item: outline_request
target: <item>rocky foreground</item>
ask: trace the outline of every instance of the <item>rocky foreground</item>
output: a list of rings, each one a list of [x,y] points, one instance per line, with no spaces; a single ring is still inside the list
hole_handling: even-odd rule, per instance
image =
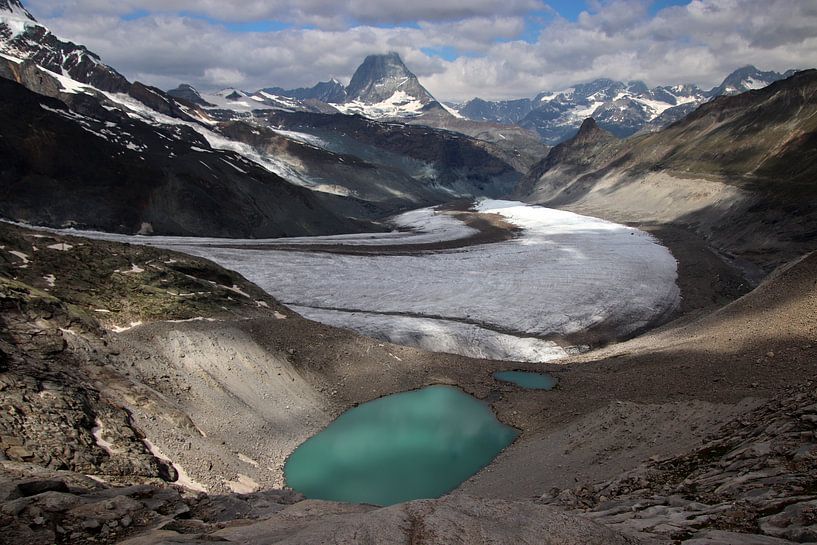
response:
[[[303,320],[242,278],[209,262],[168,251],[66,237],[0,224],[0,543],[362,543],[511,543],[590,544],[661,543],[766,545],[815,542],[817,479],[814,306],[817,257],[808,257],[779,272],[750,294],[711,315],[687,317],[656,332],[579,358],[568,367],[543,366],[561,378],[559,390],[534,394],[492,381],[491,372],[501,369],[536,369],[536,365],[476,360],[397,347]],[[501,419],[522,429],[521,439],[491,466],[450,496],[382,508],[308,500],[282,488],[281,465],[293,447],[352,405],[389,393],[437,383],[454,384],[491,403]]]
[[[572,489],[554,489],[540,498],[543,504],[564,506],[608,527],[661,542],[681,542],[687,545],[780,545],[817,541],[817,377],[811,376],[799,387],[726,424],[699,447],[682,456],[653,460],[611,481]]]

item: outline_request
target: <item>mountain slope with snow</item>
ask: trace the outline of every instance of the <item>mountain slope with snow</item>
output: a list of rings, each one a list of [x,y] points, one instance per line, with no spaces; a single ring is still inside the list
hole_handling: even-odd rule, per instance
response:
[[[586,118],[593,117],[602,128],[619,137],[627,137],[639,131],[656,131],[678,120],[715,96],[730,95],[764,87],[793,73],[762,72],[750,65],[737,70],[725,78],[721,85],[706,92],[695,84],[649,87],[640,81],[624,82],[607,79],[599,79],[556,92],[544,92],[532,99],[501,101],[487,101],[476,98],[458,107],[457,111],[469,119],[519,125],[537,132],[546,144],[555,145],[572,136]]]
[[[384,55],[371,55],[365,58],[354,74],[349,85],[346,89],[346,101],[332,105],[344,113],[355,113],[376,119],[385,118],[416,117],[420,115],[429,108],[443,108],[436,100],[420,83],[418,79],[405,65],[397,53],[392,52]]]
[[[372,220],[405,208],[436,204],[463,197],[496,196],[512,191],[521,174],[472,139],[449,132],[389,123],[380,124],[354,116],[320,115],[338,110],[314,98],[296,99],[261,91],[254,94],[231,88],[207,95],[187,85],[167,93],[138,82],[130,82],[84,47],[58,38],[37,22],[17,0],[3,0],[0,17],[0,77],[19,83],[35,94],[60,100],[45,113],[35,105],[14,114],[15,100],[34,102],[18,89],[8,88],[10,124],[0,128],[0,136],[38,129],[38,116],[54,114],[64,119],[59,130],[41,136],[43,146],[56,149],[60,138],[77,133],[78,154],[51,151],[62,167],[51,171],[51,163],[38,164],[29,151],[11,146],[6,151],[14,169],[5,169],[3,213],[6,217],[51,225],[75,224],[123,232],[145,230],[157,233],[217,234],[233,236],[267,236],[359,231]],[[75,165],[97,138],[105,141],[106,156],[96,172],[85,172],[91,161]],[[64,196],[73,187],[81,194],[100,182],[111,194],[94,200],[97,205],[83,208],[82,201]],[[236,212],[221,213],[215,204],[220,201],[236,203]],[[101,210],[107,207],[128,219],[119,223]],[[115,190],[127,178],[128,192]],[[206,215],[223,219],[223,225],[209,221]],[[293,215],[280,211],[289,204]],[[153,194],[160,187],[169,194]],[[374,69],[368,76],[384,75]],[[338,85],[330,82],[325,92]],[[180,197],[189,191],[191,199]]]

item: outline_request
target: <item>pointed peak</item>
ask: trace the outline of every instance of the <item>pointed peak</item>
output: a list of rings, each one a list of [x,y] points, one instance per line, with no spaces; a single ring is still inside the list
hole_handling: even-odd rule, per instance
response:
[[[598,126],[594,118],[588,116],[582,123],[577,133],[569,142],[575,144],[585,145],[589,143],[601,142],[612,139],[615,141],[616,137],[607,131]]]
[[[757,72],[759,71],[754,65],[748,64],[741,67],[740,67],[734,71],[735,73],[740,72]]]
[[[400,56],[397,52],[392,51],[384,54],[373,54],[366,56],[366,57],[360,67],[369,66],[391,67],[393,69],[401,69],[406,72],[408,71]]]
[[[582,123],[577,134],[577,136],[589,133],[598,130],[600,130],[594,118],[592,117],[587,117]]]
[[[350,101],[357,100],[367,104],[373,104],[388,100],[399,91],[406,95],[426,104],[435,100],[428,91],[422,87],[417,78],[403,63],[398,53],[394,52],[383,54],[368,55],[355,72],[346,90]]]
[[[198,90],[193,86],[189,84],[185,83],[181,83],[177,88],[177,89],[182,90],[187,90],[195,92],[198,94]]]

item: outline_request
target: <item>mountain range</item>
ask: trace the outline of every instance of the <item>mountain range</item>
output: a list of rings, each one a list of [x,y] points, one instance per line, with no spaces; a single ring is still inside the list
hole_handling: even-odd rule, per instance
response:
[[[6,133],[17,135],[0,141],[2,196],[0,215],[34,223],[130,232],[253,237],[312,234],[379,228],[374,221],[398,210],[476,196],[508,195],[548,151],[542,140],[554,143],[570,138],[587,116],[614,138],[654,130],[708,101],[763,86],[786,75],[745,67],[726,78],[721,86],[706,92],[693,85],[648,88],[644,83],[598,80],[556,93],[543,93],[531,100],[499,102],[472,101],[458,113],[435,99],[395,53],[367,56],[346,87],[334,78],[310,88],[288,90],[271,87],[252,93],[233,88],[206,95],[186,84],[169,92],[129,80],[83,46],[58,38],[33,18],[18,0],[0,0],[0,74],[5,101],[1,113]],[[113,190],[122,179],[129,180],[126,191]],[[479,107],[492,112],[475,121]],[[102,158],[94,154],[101,146],[107,150]]]
[[[445,111],[444,107],[422,85],[417,77],[405,65],[397,53],[392,52],[385,54],[367,56],[354,73],[348,87],[333,78],[325,82],[321,82],[310,88],[284,89],[280,87],[269,87],[253,92],[230,88],[211,94],[200,93],[188,84],[182,84],[177,88],[167,92],[172,96],[187,100],[210,108],[238,112],[266,109],[328,113],[358,114],[374,119],[409,119],[419,117],[431,111]]]
[[[665,129],[635,138],[620,139],[591,119],[585,120],[576,136],[552,148],[548,155],[532,168],[516,191],[516,197],[554,207],[578,210],[591,215],[614,216],[618,221],[674,222],[698,233],[707,243],[758,277],[789,259],[814,249],[817,214],[817,191],[814,183],[817,169],[817,69],[803,71],[759,89],[716,97]]]
[[[83,46],[60,39],[33,18],[18,0],[1,0],[0,15],[0,92],[5,98],[0,110],[4,133],[15,137],[0,139],[0,212],[4,217],[52,226],[71,226],[115,231],[243,237],[264,237],[378,229],[371,221],[402,209],[444,202],[452,198],[509,193],[523,172],[505,159],[513,155],[486,141],[443,130],[403,124],[374,123],[359,116],[324,113],[323,102],[308,98],[296,103],[316,106],[295,108],[271,107],[272,99],[231,90],[203,97],[191,87],[182,87],[175,97],[157,88],[130,81]],[[372,57],[359,73],[350,106],[388,95],[389,86],[417,93],[418,82],[402,76],[402,63],[395,57]],[[279,98],[294,105],[297,99]]]
[[[533,98],[503,101],[488,101],[476,98],[461,105],[451,105],[463,116],[472,120],[518,125],[536,131],[548,145],[555,145],[572,136],[585,118],[592,116],[600,127],[619,137],[627,137],[640,131],[649,132],[658,130],[682,118],[699,106],[715,97],[732,95],[764,87],[775,81],[792,76],[794,69],[783,73],[761,71],[750,65],[738,69],[726,77],[721,84],[707,91],[694,84],[649,87],[641,81],[624,82],[607,79],[599,79],[556,92],[543,92]]]
[[[543,92],[531,99],[492,101],[475,98],[463,104],[444,104],[434,98],[402,61],[396,52],[383,55],[370,55],[361,64],[346,87],[334,78],[310,88],[286,89],[270,86],[253,93],[235,89],[226,89],[214,94],[201,94],[186,83],[170,91],[171,95],[219,111],[218,115],[225,117],[261,109],[357,114],[374,119],[399,120],[458,130],[472,136],[480,132],[469,121],[505,126],[514,125],[538,134],[543,143],[554,146],[573,135],[585,118],[592,116],[601,127],[619,137],[658,130],[684,117],[700,105],[717,96],[732,95],[763,87],[793,74],[794,69],[783,73],[761,71],[753,66],[742,67],[727,76],[721,84],[709,90],[704,90],[694,84],[649,87],[641,81],[627,82],[599,79],[554,92]]]
[[[817,99],[817,69],[777,75],[742,68],[713,90],[599,80],[526,100],[474,103],[487,120],[471,120],[435,101],[395,54],[368,56],[348,86],[331,79],[312,88],[201,93],[188,84],[168,92],[126,78],[86,48],[56,37],[16,0],[0,0],[0,252],[0,544],[314,544],[472,543],[790,545],[817,541]],[[495,307],[512,322],[533,323],[518,298],[585,282],[613,293],[610,309],[590,290],[577,290],[569,305],[595,305],[587,323],[595,330],[608,311],[637,328],[644,321],[614,301],[649,293],[650,247],[666,245],[666,284],[678,310],[660,327],[609,345],[544,300],[537,315],[576,330],[568,344],[590,344],[557,364],[495,361],[403,346],[307,319],[238,273],[189,254],[154,247],[161,239],[119,237],[109,232],[243,238],[329,234],[346,247],[314,246],[313,261],[289,277],[327,295],[344,291],[327,277],[345,270],[361,310],[388,325],[419,318],[388,304],[411,299],[423,313],[437,302],[417,295],[418,284],[437,283],[436,295],[461,307],[454,317],[432,317],[477,329],[486,324],[471,309]],[[385,507],[323,500],[287,488],[286,465],[296,447],[354,408],[396,393],[419,391],[432,383],[473,396],[476,407],[519,431],[512,445],[448,495]],[[282,265],[309,255],[308,240],[285,244],[209,240],[198,244],[214,260],[232,253],[272,284],[289,282]],[[408,233],[373,234],[393,227],[382,219],[405,210],[446,203],[439,215],[418,211],[435,238],[436,221],[467,217],[484,235],[445,244],[390,245]],[[551,375],[555,388],[537,391],[493,380],[499,370]],[[478,196],[513,198],[508,215],[461,211]],[[405,335],[449,342],[445,327],[410,328]],[[538,238],[529,238],[532,212],[554,218]],[[80,236],[6,222],[107,231]],[[528,267],[552,261],[553,274],[532,274]],[[431,424],[433,450],[449,439]],[[384,279],[383,290],[367,280],[366,267]],[[463,335],[463,342],[478,348],[480,334]],[[437,284],[450,270],[459,270],[450,285]],[[570,241],[592,239],[597,252]],[[501,247],[501,260],[480,256]],[[615,275],[629,288],[615,291]]]

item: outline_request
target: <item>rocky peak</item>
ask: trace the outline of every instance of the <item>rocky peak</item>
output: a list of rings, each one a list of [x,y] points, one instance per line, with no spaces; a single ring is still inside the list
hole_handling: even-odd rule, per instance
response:
[[[181,84],[175,89],[167,90],[167,94],[175,98],[181,99],[200,106],[210,106],[210,104],[204,100],[198,90],[189,84]]]
[[[710,91],[709,96],[736,95],[751,90],[763,88],[774,82],[785,78],[790,71],[785,74],[781,74],[773,71],[762,71],[752,65],[746,65],[729,74],[719,86]]]
[[[587,117],[582,123],[578,131],[573,140],[575,142],[586,142],[595,139],[599,136],[604,134],[604,132],[597,124],[593,117]]]
[[[0,0],[0,17],[5,17],[9,15],[19,19],[28,19],[36,22],[36,20],[28,11],[19,0]]]
[[[355,72],[349,85],[346,89],[349,101],[358,101],[369,104],[373,104],[385,101],[400,91],[424,104],[435,101],[431,94],[420,84],[416,76],[406,67],[397,53],[391,52],[387,54],[369,55]]]

